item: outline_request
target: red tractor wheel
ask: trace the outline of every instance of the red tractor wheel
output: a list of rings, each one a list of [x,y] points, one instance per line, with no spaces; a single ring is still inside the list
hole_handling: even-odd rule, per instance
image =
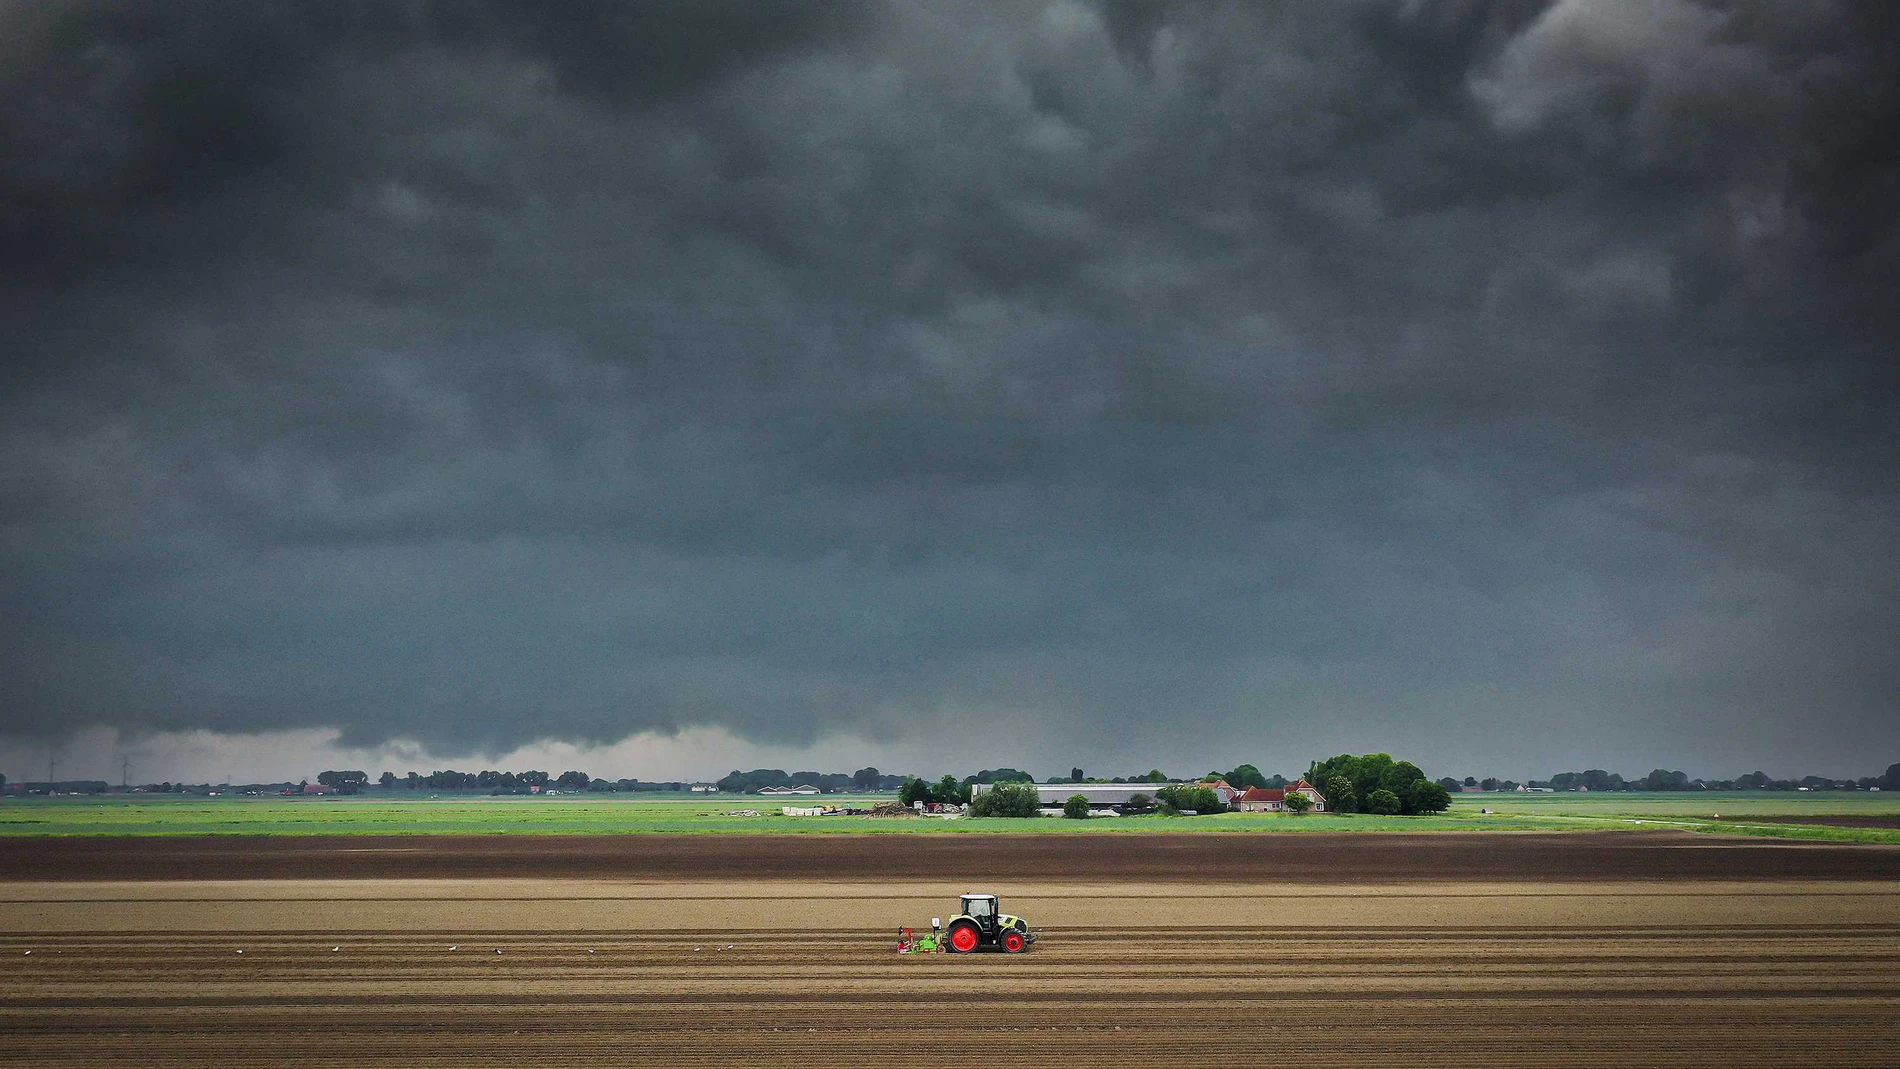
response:
[[[951,951],[955,953],[969,953],[976,950],[979,940],[977,929],[972,923],[952,924],[948,934],[948,941]]]
[[[1024,935],[1020,932],[1011,930],[1005,934],[1002,941],[1003,949],[1009,953],[1021,953],[1027,945]]]

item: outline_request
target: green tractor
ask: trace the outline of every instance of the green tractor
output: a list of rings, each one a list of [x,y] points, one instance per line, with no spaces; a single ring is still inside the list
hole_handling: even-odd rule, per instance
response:
[[[997,897],[991,894],[965,894],[960,897],[961,914],[951,919],[943,942],[951,953],[970,953],[984,948],[999,949],[1007,953],[1021,953],[1037,939],[1020,917],[1001,914]]]

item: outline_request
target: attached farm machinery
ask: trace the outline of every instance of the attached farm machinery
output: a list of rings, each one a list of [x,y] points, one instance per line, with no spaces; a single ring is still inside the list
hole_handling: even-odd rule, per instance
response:
[[[999,950],[1005,953],[1021,953],[1037,940],[1022,918],[1001,913],[997,896],[990,894],[965,894],[960,897],[960,914],[952,918],[946,928],[937,917],[932,919],[932,931],[926,935],[915,935],[910,928],[900,929],[898,953],[972,953],[981,950]]]

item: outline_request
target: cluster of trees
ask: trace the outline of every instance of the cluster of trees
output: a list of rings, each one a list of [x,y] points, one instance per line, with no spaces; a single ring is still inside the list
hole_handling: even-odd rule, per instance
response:
[[[959,780],[953,775],[947,774],[935,784],[915,777],[905,777],[899,788],[899,802],[905,806],[913,806],[917,803],[966,805],[970,803],[972,794],[969,784]],[[1031,785],[1029,793],[1033,796],[1035,792]]]
[[[868,767],[851,774],[804,771],[790,773],[777,769],[755,769],[750,772],[735,770],[715,783],[719,790],[732,793],[753,793],[768,787],[812,786],[826,793],[842,793],[854,790],[866,791],[895,789],[903,783],[904,777],[883,774],[873,767]]]
[[[973,775],[965,777],[961,782],[966,785],[975,784],[992,784],[1008,782],[1033,782],[1033,776],[1025,771],[1005,767],[996,769],[984,769]]]
[[[1265,776],[1253,764],[1242,764],[1225,773],[1209,773],[1208,779],[1224,779],[1229,785],[1242,790],[1252,787],[1264,789],[1274,789],[1286,787],[1289,781],[1282,775]]]
[[[1175,813],[1184,811],[1199,814],[1222,812],[1227,809],[1217,793],[1210,787],[1199,784],[1169,784],[1156,790],[1155,799],[1163,813]]]
[[[969,801],[969,813],[973,816],[1031,818],[1041,816],[1040,796],[1032,782],[1025,780],[1000,781],[989,791]]]
[[[359,770],[340,771],[336,770],[326,770],[318,775],[318,783],[332,788],[343,794],[354,794],[368,783],[369,777],[366,772]]]
[[[1395,761],[1389,754],[1375,753],[1356,757],[1344,754],[1310,764],[1305,778],[1323,794],[1332,812],[1412,815],[1441,812],[1450,806],[1449,792],[1445,786],[1428,778],[1416,765],[1406,761]]]

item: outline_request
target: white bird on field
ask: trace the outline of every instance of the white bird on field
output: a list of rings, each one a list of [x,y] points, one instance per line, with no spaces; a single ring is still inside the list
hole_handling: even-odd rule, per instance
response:
[[[332,952],[336,952],[340,951],[340,946],[333,946]]]
[[[242,949],[238,949],[235,954],[241,955],[244,953]]]
[[[460,947],[453,945],[448,948],[449,951],[457,951]]]

